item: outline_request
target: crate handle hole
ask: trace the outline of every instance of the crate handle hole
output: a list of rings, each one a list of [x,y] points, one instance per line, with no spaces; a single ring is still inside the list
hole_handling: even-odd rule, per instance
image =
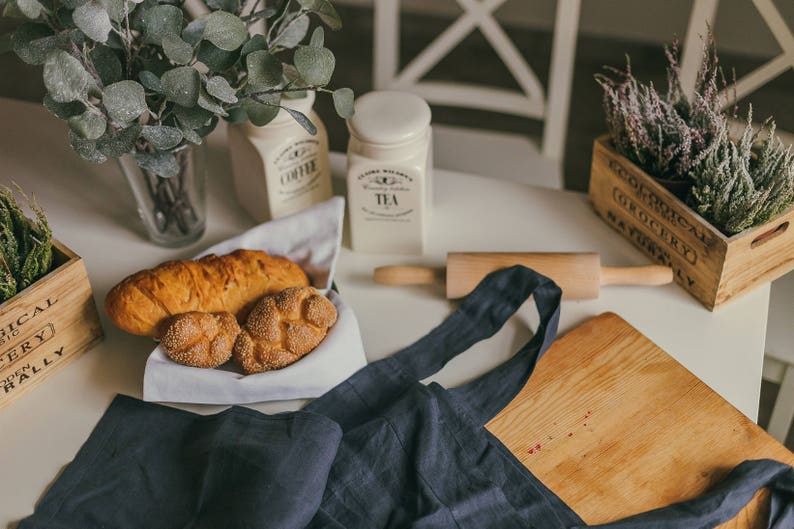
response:
[[[773,229],[763,233],[754,239],[751,244],[749,248],[755,248],[763,244],[784,233],[788,229],[789,225],[789,221],[786,221],[777,227]]]

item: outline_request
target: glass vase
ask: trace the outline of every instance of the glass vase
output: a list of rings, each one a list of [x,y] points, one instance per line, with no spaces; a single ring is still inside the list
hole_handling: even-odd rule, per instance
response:
[[[183,148],[175,153],[179,168],[179,174],[168,178],[159,176],[138,166],[134,157],[128,154],[119,158],[118,163],[134,195],[139,215],[144,225],[149,238],[153,243],[166,247],[180,247],[188,245],[200,239],[205,230],[206,212],[206,188],[205,149],[203,145],[192,145]]]

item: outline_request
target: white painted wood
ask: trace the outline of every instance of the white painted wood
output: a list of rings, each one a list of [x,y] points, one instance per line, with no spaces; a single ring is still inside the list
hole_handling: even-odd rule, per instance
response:
[[[703,47],[703,40],[707,35],[709,27],[713,27],[719,0],[694,0],[682,49],[680,81],[684,93],[691,97],[694,93],[697,76],[701,63],[701,51]]]
[[[505,89],[439,81],[423,81],[414,84],[410,87],[410,91],[438,105],[481,109],[533,118],[542,118],[545,111],[541,101],[534,101],[517,92]]]
[[[782,379],[780,388],[767,429],[768,433],[784,444],[794,418],[794,365],[787,365],[784,375]]]
[[[436,160],[443,160],[443,167],[449,170],[476,174],[492,178],[515,181],[549,189],[561,189],[563,182],[562,165],[555,160],[542,156],[537,143],[530,140],[526,135],[443,125],[434,125],[433,130],[434,155]],[[489,147],[483,149],[484,144]]]
[[[724,91],[726,106],[733,104],[734,97],[739,100],[780,75],[794,66],[794,35],[780,12],[772,0],[753,0],[753,4],[783,52],[739,79]],[[682,61],[682,86],[687,94],[693,93],[697,69],[700,67],[702,45],[698,41],[697,35],[705,36],[709,26],[713,26],[718,0],[695,0],[692,11]]]
[[[458,44],[477,26],[477,19],[474,13],[466,12],[437,37],[399,73],[393,81],[393,86],[408,88],[426,73],[454,48]],[[376,26],[375,31],[379,32],[381,28]],[[379,61],[379,56],[374,59]]]
[[[770,381],[779,384],[782,380],[786,370],[787,364],[768,355],[765,355],[764,358],[762,370],[762,379]],[[772,315],[770,312],[770,321]]]
[[[440,170],[435,173],[435,202],[427,253],[418,258],[352,253],[346,241],[337,266],[338,289],[357,313],[369,361],[388,355],[422,335],[456,307],[444,298],[443,288],[387,288],[375,285],[370,276],[375,266],[387,264],[441,264],[448,250],[559,251],[599,251],[606,265],[647,264],[646,257],[594,215],[583,194],[541,189],[517,183]],[[253,226],[253,222],[235,202],[223,123],[208,140],[208,230],[201,241],[179,251],[156,247],[143,238],[132,199],[115,164],[92,165],[80,160],[67,145],[67,126],[36,104],[0,100],[0,122],[16,125],[0,129],[0,172],[10,175],[45,207],[56,235],[83,257],[99,307],[109,289],[126,275],[169,259],[185,258]],[[152,344],[150,339],[123,334],[102,317],[106,340],[0,413],[3,475],[14,479],[0,479],[0,528],[31,513],[38,498],[65,464],[72,459],[116,393],[140,397],[144,365]],[[596,300],[563,303],[561,326],[562,333],[606,310],[615,311],[652,339],[749,417],[755,418],[759,398],[763,342],[770,288],[762,286],[711,314],[676,284],[662,287],[610,287]],[[434,379],[450,385],[466,381],[506,358],[527,339],[536,322],[528,306],[497,335],[452,362]],[[253,407],[269,414],[299,408],[303,401],[261,403]],[[331,162],[337,176],[344,174],[345,156],[332,153]],[[219,406],[179,406],[202,413],[219,412]]]
[[[463,13],[400,71],[396,57],[399,46],[399,32],[395,30],[399,23],[398,0],[375,0],[375,23],[374,86],[378,89],[395,89],[411,91],[423,97],[431,104],[480,109],[545,120],[545,124],[540,153],[542,157],[558,161],[563,158],[581,0],[559,0],[557,6],[548,95],[534,72],[493,16],[494,10],[502,5],[505,0],[456,0]],[[518,83],[521,91],[499,89],[481,85],[420,80],[469,34],[478,27]],[[436,159],[441,167],[449,166],[443,156]]]
[[[539,80],[502,28],[491,15],[491,10],[487,11],[480,9],[478,20],[478,25],[485,38],[492,46],[494,50],[511,73],[522,89],[528,96],[531,101],[544,101],[544,91]],[[476,0],[457,0],[466,9],[472,11],[482,5]],[[504,2],[494,2],[494,8]]]
[[[373,54],[375,58],[373,66],[373,83],[376,90],[386,89],[397,72],[399,65],[399,39],[400,31],[399,0],[379,0],[374,3],[374,43]]]
[[[542,149],[543,156],[556,160],[562,160],[564,154],[572,80],[581,4],[579,0],[558,0],[552,52],[548,103]]]
[[[726,106],[732,105],[734,100],[734,92],[736,100],[740,100],[762,86],[774,79],[787,70],[794,67],[794,55],[790,56],[782,54],[767,62],[750,73],[738,79],[734,85],[730,86],[724,91]]]

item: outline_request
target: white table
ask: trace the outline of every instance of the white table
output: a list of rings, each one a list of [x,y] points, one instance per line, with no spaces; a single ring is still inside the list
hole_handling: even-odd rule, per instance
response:
[[[446,251],[464,250],[541,251],[599,251],[605,264],[646,264],[646,258],[596,217],[581,194],[538,189],[511,182],[441,171],[436,173],[435,200],[428,254],[420,257],[362,255],[343,249],[336,278],[340,291],[357,312],[370,361],[388,355],[422,335],[450,313],[454,304],[445,300],[441,287],[389,288],[375,285],[371,279],[372,268],[384,264],[415,263],[442,265]],[[64,125],[37,105],[0,100],[0,181],[17,181],[45,206],[57,237],[83,256],[99,307],[107,291],[125,275],[171,258],[184,258],[252,226],[253,221],[237,207],[233,196],[222,127],[209,143],[209,223],[205,237],[193,246],[176,251],[157,247],[145,240],[126,184],[113,162],[98,167],[80,161],[67,145]],[[64,464],[70,461],[117,392],[140,397],[145,358],[152,347],[151,340],[124,334],[103,318],[106,340],[0,413],[0,528],[31,513],[35,502]],[[757,413],[769,292],[767,285],[711,314],[675,284],[662,287],[609,287],[598,300],[563,303],[561,333],[604,311],[615,311],[648,336],[753,420]],[[447,384],[456,384],[504,360],[528,338],[535,319],[528,305],[500,333],[451,362],[435,379]],[[269,413],[300,407],[301,401],[264,403],[253,407]],[[219,410],[218,406],[188,406],[205,414]],[[345,163],[341,154],[332,159],[337,170]]]

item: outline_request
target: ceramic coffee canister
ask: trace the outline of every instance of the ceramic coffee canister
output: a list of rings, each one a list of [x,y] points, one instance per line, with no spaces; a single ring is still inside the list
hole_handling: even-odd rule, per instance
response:
[[[288,215],[329,199],[332,195],[327,133],[324,125],[312,108],[315,98],[314,92],[307,92],[305,97],[292,99],[282,98],[282,105],[298,111],[309,117],[317,130],[315,135],[310,134],[286,111],[282,109],[271,122],[264,126],[258,127],[249,122],[229,125],[228,138],[236,194],[239,202],[246,211],[259,222],[263,222]]]

